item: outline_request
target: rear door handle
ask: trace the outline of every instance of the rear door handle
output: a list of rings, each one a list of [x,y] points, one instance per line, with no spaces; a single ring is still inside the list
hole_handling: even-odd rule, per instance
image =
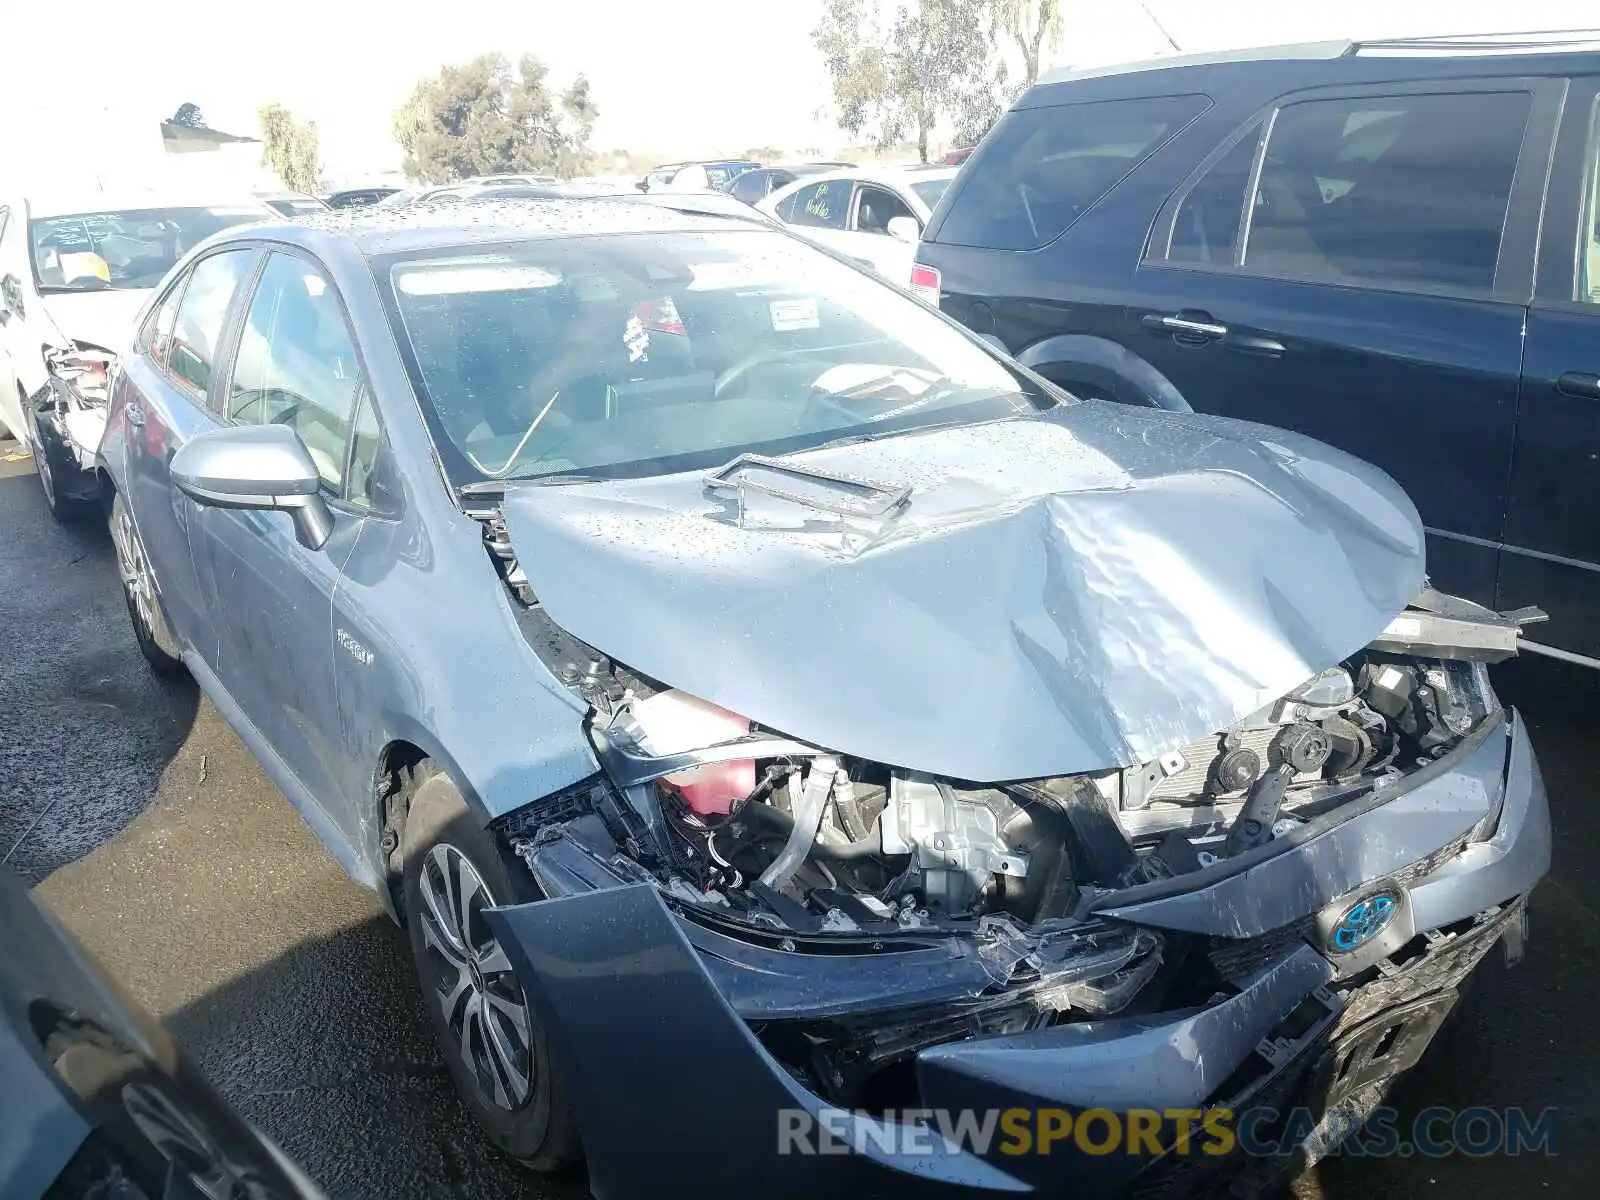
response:
[[[137,402],[130,400],[124,404],[124,417],[129,425],[135,427],[142,427],[146,421],[141,407]]]
[[[1558,391],[1569,396],[1600,401],[1600,375],[1584,372],[1569,371],[1559,376],[1556,386]]]
[[[1170,334],[1179,340],[1199,342],[1215,341],[1228,336],[1227,326],[1217,322],[1207,313],[1184,310],[1174,314],[1147,314],[1142,319],[1142,325],[1155,331]]]

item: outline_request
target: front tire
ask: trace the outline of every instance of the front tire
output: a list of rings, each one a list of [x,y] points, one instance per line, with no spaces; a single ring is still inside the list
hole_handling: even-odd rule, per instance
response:
[[[410,943],[427,1013],[449,1072],[467,1106],[498,1148],[535,1171],[549,1172],[568,1167],[580,1157],[579,1137],[565,1087],[552,1059],[548,1040],[505,954],[482,916],[486,908],[543,899],[529,875],[505,853],[479,823],[451,779],[426,762],[416,771],[418,783],[407,814],[403,840],[403,885]]]
[[[158,594],[152,569],[136,528],[119,491],[113,495],[109,523],[130,620],[141,652],[154,672],[164,677],[174,677],[186,671],[178,647],[167,625]]]

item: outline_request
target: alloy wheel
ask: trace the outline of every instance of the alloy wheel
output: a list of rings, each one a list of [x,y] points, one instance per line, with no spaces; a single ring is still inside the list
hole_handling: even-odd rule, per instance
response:
[[[521,1107],[533,1093],[534,1063],[531,1047],[531,1019],[524,995],[506,954],[489,929],[482,913],[498,903],[469,859],[451,844],[441,843],[430,849],[419,874],[422,932],[436,974],[432,998],[440,1005],[449,1033],[458,1045],[461,1061],[470,1069],[483,1096],[497,1107],[510,1111]]]
[[[133,605],[137,619],[147,634],[155,630],[154,617],[155,594],[152,574],[140,540],[129,513],[125,507],[120,512],[114,540],[122,583]]]

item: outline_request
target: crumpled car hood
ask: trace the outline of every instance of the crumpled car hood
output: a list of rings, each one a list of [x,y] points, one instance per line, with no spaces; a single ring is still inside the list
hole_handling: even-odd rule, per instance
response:
[[[715,493],[698,472],[631,481],[510,488],[502,508],[519,562],[552,621],[637,671],[805,741],[890,765],[983,782],[1067,774],[1144,762],[1231,724],[1368,643],[1424,584],[1424,535],[1414,507],[1393,480],[1372,466],[1302,436],[1232,420],[1088,402],[1027,418],[911,434],[794,455],[786,462],[913,490],[908,505],[884,521],[847,518],[755,492]]]

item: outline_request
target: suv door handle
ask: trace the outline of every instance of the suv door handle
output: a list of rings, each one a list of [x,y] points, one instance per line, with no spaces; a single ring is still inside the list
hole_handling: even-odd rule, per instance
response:
[[[1558,391],[1569,396],[1600,401],[1600,376],[1592,373],[1570,371],[1559,376],[1556,386]]]
[[[1174,314],[1147,314],[1141,319],[1144,326],[1158,332],[1168,333],[1181,340],[1206,342],[1218,340],[1227,336],[1228,327],[1215,321],[1209,313],[1187,310]]]

